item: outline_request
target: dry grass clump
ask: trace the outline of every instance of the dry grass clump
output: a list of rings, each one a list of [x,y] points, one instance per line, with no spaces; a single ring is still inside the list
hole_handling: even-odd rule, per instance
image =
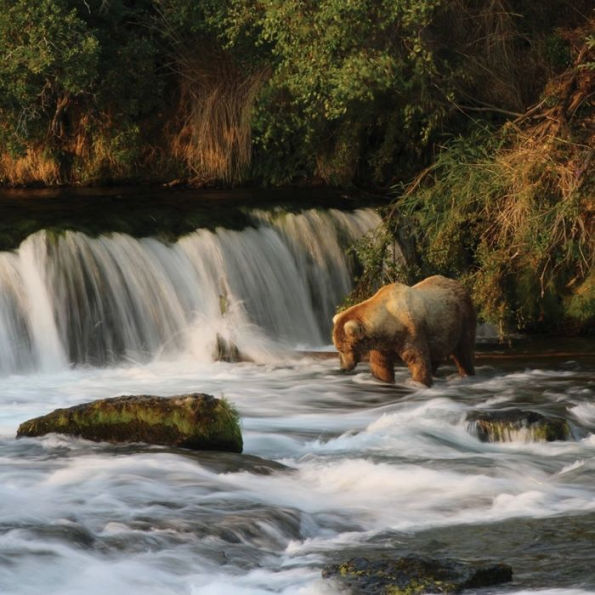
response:
[[[14,155],[7,151],[0,153],[0,183],[10,186],[81,184],[103,183],[121,180],[133,179],[143,171],[148,172],[164,161],[162,154],[153,147],[140,142],[141,131],[137,125],[124,128],[116,123],[108,113],[96,114],[78,109],[75,104],[69,104],[67,124],[56,115],[51,122],[44,143],[27,146],[22,155]]]
[[[506,132],[512,139],[510,147],[497,153],[493,164],[503,172],[507,180],[508,192],[500,197],[486,214],[493,222],[484,232],[484,240],[488,245],[502,249],[506,246],[510,259],[532,255],[526,265],[535,266],[539,279],[540,296],[544,296],[547,284],[562,268],[572,264],[576,272],[569,282],[572,286],[586,277],[594,262],[593,232],[595,208],[593,192],[595,188],[592,165],[595,142],[595,117],[593,113],[593,91],[595,87],[594,52],[586,42],[578,48],[573,66],[546,86],[542,100],[516,121],[508,125]],[[535,241],[541,245],[531,249]]]
[[[12,156],[9,152],[0,153],[0,183],[11,186],[38,184],[41,183],[45,185],[54,185],[60,182],[60,168],[55,159],[47,155],[45,148],[29,147],[23,156]]]
[[[229,182],[239,180],[251,160],[251,117],[257,94],[268,75],[268,70],[246,71],[230,56],[221,50],[215,50],[207,46],[177,52],[176,67],[180,80],[180,98],[175,120],[176,131],[172,136],[171,145],[174,156],[183,160],[197,181],[217,179]]]

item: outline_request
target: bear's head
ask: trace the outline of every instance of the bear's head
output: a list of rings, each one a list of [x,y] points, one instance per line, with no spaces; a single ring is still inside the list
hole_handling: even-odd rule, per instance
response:
[[[340,368],[345,371],[353,370],[361,358],[365,350],[365,329],[361,321],[338,314],[333,319],[333,342],[339,353],[340,361]]]

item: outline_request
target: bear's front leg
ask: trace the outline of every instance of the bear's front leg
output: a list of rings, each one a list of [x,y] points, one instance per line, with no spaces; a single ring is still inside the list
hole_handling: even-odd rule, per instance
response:
[[[377,350],[371,350],[369,353],[369,364],[370,370],[373,376],[382,381],[389,383],[394,383],[394,362],[392,354]]]
[[[432,367],[429,355],[429,351],[426,345],[418,344],[413,344],[408,346],[401,352],[400,357],[408,367],[413,380],[421,383],[429,387],[432,385]]]

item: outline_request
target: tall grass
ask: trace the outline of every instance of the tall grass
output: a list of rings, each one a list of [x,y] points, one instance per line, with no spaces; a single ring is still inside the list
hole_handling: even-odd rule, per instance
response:
[[[247,71],[223,50],[215,49],[206,43],[197,48],[177,48],[175,66],[180,82],[180,92],[178,108],[173,120],[175,129],[171,138],[172,154],[184,161],[196,181],[223,180],[227,182],[239,181],[250,163],[252,139],[251,118],[255,99],[267,75],[266,69]]]
[[[15,156],[8,152],[0,153],[0,183],[11,186],[36,184],[41,183],[45,185],[54,185],[60,183],[60,168],[55,159],[48,155],[44,147],[31,147],[26,150],[25,155]]]
[[[447,57],[445,64],[450,72],[442,74],[447,81],[450,74],[453,89],[453,102],[457,109],[469,115],[481,117],[508,116],[520,116],[536,99],[547,80],[569,65],[570,56],[561,35],[561,29],[570,30],[582,26],[592,13],[591,4],[583,0],[554,0],[544,3],[537,3],[530,0],[490,0],[483,2],[464,0],[454,0],[444,3],[441,19],[437,19],[430,33],[440,48],[440,54]]]

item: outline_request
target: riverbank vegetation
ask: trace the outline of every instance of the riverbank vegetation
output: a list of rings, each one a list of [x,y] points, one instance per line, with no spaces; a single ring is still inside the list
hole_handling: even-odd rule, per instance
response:
[[[384,234],[375,234],[375,242],[358,248],[365,265],[355,297],[371,291],[376,283],[396,277],[412,281],[435,271],[465,278],[486,319],[511,328],[578,330],[594,325],[593,242],[593,98],[595,23],[590,2],[557,0],[548,3],[458,0],[349,1],[219,0],[86,0],[0,0],[0,183],[7,185],[98,185],[129,182],[180,182],[193,185],[310,185],[355,186],[395,195],[386,215]]]
[[[555,0],[549,3],[459,0],[345,1],[218,0],[196,2],[189,0],[43,0],[33,3],[22,0],[0,0],[0,179],[6,184],[102,184],[112,182],[180,179],[197,183],[256,183],[263,184],[320,183],[382,189],[410,178],[431,162],[447,137],[467,133],[479,120],[497,128],[538,102],[549,80],[572,65],[572,53],[580,38],[592,39],[590,3]]]
[[[418,175],[412,183],[397,189],[397,196],[386,216],[382,233],[363,241],[357,250],[366,266],[355,296],[369,293],[382,283],[404,278],[411,282],[423,276],[437,272],[462,278],[472,290],[482,318],[498,324],[503,334],[512,329],[572,332],[592,330],[595,316],[595,247],[593,239],[595,180],[592,161],[595,136],[595,122],[592,106],[594,73],[593,44],[576,37],[572,65],[548,82],[538,103],[523,114],[496,129],[483,123],[466,135],[454,138],[443,147],[432,164]]]

